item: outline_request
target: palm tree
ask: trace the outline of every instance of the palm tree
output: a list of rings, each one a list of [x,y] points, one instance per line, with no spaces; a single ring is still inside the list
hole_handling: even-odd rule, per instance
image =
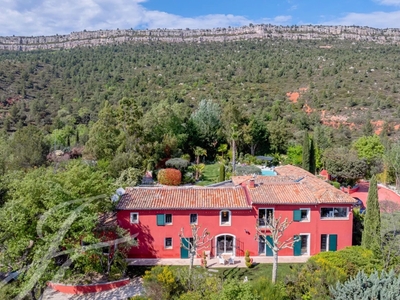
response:
[[[221,153],[222,159],[224,159],[224,153],[227,152],[228,148],[228,145],[226,144],[221,144],[218,148],[217,152]]]
[[[202,148],[197,146],[194,151],[194,153],[196,157],[196,165],[198,166],[200,163],[200,157],[203,156],[207,156],[207,152],[206,150]],[[198,167],[196,170],[195,179],[198,180],[199,178],[199,172],[200,174]]]

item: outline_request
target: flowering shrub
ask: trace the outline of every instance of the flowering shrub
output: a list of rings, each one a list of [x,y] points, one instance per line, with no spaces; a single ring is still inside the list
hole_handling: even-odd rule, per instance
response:
[[[176,186],[180,184],[182,179],[182,176],[180,171],[176,169],[168,168],[167,169],[163,169],[158,172],[158,181],[160,184],[167,185],[171,185]]]

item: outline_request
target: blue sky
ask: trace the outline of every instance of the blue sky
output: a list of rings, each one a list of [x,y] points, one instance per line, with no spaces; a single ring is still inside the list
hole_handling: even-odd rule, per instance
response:
[[[153,28],[206,28],[248,25],[250,23],[256,24],[265,23],[280,25],[322,24],[333,25],[356,25],[383,28],[391,27],[400,28],[400,0],[274,0],[180,0],[0,0],[0,36],[15,36],[66,34],[74,31],[108,29],[123,29],[132,28],[136,29]]]

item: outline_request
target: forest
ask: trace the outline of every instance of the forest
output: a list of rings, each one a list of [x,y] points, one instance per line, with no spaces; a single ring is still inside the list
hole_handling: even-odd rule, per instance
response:
[[[375,174],[380,182],[395,185],[400,183],[400,145],[397,140],[400,123],[400,55],[397,46],[331,39],[319,41],[254,40],[222,43],[177,43],[125,44],[56,51],[18,52],[0,51],[0,254],[0,273],[21,270],[20,281],[3,289],[10,298],[18,293],[27,293],[35,300],[42,291],[46,281],[58,272],[65,259],[52,260],[36,282],[31,280],[39,271],[31,266],[40,266],[42,257],[59,236],[59,231],[72,210],[81,210],[82,214],[61,239],[57,251],[73,249],[82,244],[101,241],[104,236],[95,233],[104,230],[97,217],[112,212],[114,203],[109,199],[117,188],[138,185],[147,171],[152,171],[155,179],[159,170],[169,166],[182,170],[182,183],[201,183],[206,167],[215,163],[223,166],[224,172],[214,182],[223,181],[235,173],[232,162],[248,165],[258,162],[256,155],[270,155],[274,164],[295,164],[316,174],[325,167],[343,186],[352,185],[360,178],[370,179]],[[94,249],[91,257],[98,257],[96,263],[82,255],[62,276],[73,282],[82,282],[84,274],[106,274],[108,278],[119,278],[125,269],[122,250],[113,263],[105,260],[102,253]],[[61,206],[60,210],[42,224],[41,217],[47,210]],[[299,282],[292,278],[292,299],[296,300]],[[357,274],[352,271],[337,270],[344,280]],[[297,271],[307,277],[307,268],[316,267],[312,263]],[[386,268],[375,267],[387,270],[395,264],[391,256]],[[114,236],[122,237],[125,233],[113,228]],[[303,295],[311,293],[313,284],[309,284]],[[368,263],[376,263],[368,251]],[[304,154],[312,151],[312,159]],[[38,226],[44,231],[38,236]]]

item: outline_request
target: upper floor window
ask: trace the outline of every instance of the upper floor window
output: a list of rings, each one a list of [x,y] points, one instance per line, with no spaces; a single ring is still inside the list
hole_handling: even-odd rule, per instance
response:
[[[330,218],[347,218],[348,216],[348,208],[346,207],[331,207],[327,208],[321,208],[321,219]]]
[[[268,222],[269,224],[270,218],[274,218],[274,209],[272,208],[260,208],[258,211],[258,225],[262,227],[263,226],[267,226]]]
[[[293,221],[298,222],[309,222],[310,220],[310,209],[308,208],[301,208],[301,209],[293,211]]]
[[[165,214],[165,224],[168,225],[172,225],[172,214]]]
[[[198,220],[198,215],[196,214],[190,214],[190,224],[194,225],[197,224]]]
[[[227,210],[224,210],[220,212],[220,225],[231,225],[231,212]]]
[[[130,213],[130,223],[133,224],[138,224],[139,222],[139,213],[135,213],[137,212],[133,213]]]

